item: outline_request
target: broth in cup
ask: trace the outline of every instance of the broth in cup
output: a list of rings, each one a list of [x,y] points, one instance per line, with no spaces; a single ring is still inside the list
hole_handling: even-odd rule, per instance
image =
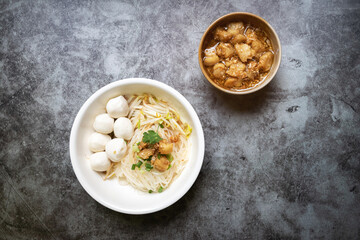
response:
[[[246,23],[242,21],[232,22],[225,25],[216,27],[208,36],[203,43],[205,47],[203,61],[204,66],[210,78],[218,85],[224,88],[234,91],[239,91],[255,87],[265,79],[269,73],[274,61],[274,52],[271,41],[267,35],[262,29],[252,26],[251,23]]]

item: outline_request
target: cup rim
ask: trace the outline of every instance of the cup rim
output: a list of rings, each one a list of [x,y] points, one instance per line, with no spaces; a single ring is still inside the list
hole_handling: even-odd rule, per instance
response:
[[[281,56],[282,52],[280,40],[275,30],[274,29],[266,20],[259,16],[255,14],[247,12],[233,12],[222,16],[218,18],[209,25],[202,36],[201,40],[200,41],[198,52],[198,59],[201,71],[209,83],[213,85],[215,87],[223,92],[235,95],[244,95],[252,93],[258,91],[266,86],[275,76],[280,66],[281,62]],[[202,49],[204,42],[205,38],[211,29],[220,22],[224,19],[228,17],[235,15],[247,15],[258,19],[261,21],[266,25],[267,25],[274,35],[279,47],[278,52],[280,57],[279,59],[279,63],[275,66],[275,70],[273,75],[269,78],[267,78],[261,84],[254,88],[251,88],[247,90],[246,89],[241,91],[233,91],[222,87],[218,85],[213,81],[211,79],[206,72],[202,59]]]

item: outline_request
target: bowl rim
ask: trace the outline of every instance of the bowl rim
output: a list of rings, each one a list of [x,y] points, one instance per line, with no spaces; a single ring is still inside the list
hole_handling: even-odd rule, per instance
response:
[[[266,20],[259,16],[255,14],[247,12],[233,12],[222,16],[217,19],[210,24],[204,32],[200,41],[198,52],[198,59],[200,68],[207,81],[215,87],[223,92],[235,95],[243,95],[252,93],[257,91],[265,87],[275,76],[281,64],[281,56],[282,52],[280,40],[275,30],[274,29]],[[206,36],[213,27],[220,22],[225,18],[235,15],[233,16],[240,15],[246,15],[251,16],[258,19],[268,26],[271,31],[272,31],[279,46],[278,52],[280,57],[279,60],[279,64],[276,66],[273,76],[270,78],[265,79],[265,80],[262,84],[257,87],[242,91],[234,91],[226,89],[221,87],[211,80],[206,71],[203,64],[202,59],[202,48]]]
[[[168,207],[176,202],[187,193],[195,182],[200,172],[203,162],[205,150],[205,142],[203,129],[199,118],[195,110],[185,97],[176,90],[168,85],[159,81],[145,78],[129,78],[125,79],[122,79],[108,84],[99,89],[89,97],[81,107],[75,118],[72,126],[70,135],[69,148],[71,163],[76,176],[81,185],[88,194],[95,200],[102,205],[117,212],[134,215],[147,214],[159,211]],[[193,122],[193,130],[196,130],[198,137],[198,145],[194,168],[192,169],[192,173],[186,182],[183,182],[186,186],[176,193],[176,196],[169,200],[163,201],[165,202],[157,207],[151,208],[145,210],[133,211],[114,204],[111,204],[105,200],[89,187],[86,181],[86,178],[80,174],[80,166],[76,162],[78,161],[75,148],[76,148],[76,140],[81,119],[88,109],[89,105],[100,96],[112,88],[131,84],[144,84],[164,90],[174,97],[184,108],[188,112],[189,116]]]

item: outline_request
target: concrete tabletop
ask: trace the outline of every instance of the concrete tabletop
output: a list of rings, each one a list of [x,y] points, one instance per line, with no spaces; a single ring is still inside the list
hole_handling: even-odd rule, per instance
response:
[[[339,2],[327,1],[159,1],[4,1],[0,2],[0,239],[360,239],[360,233],[360,47],[360,1]],[[172,86],[186,97],[198,113],[204,129],[206,144],[204,163],[198,178],[187,194],[172,206],[154,214],[135,216],[118,213],[104,207],[91,198],[80,185],[72,169],[69,154],[69,136],[73,121],[79,109],[87,98],[99,88],[116,80],[130,77],[144,77],[158,80]],[[199,41],[208,25],[220,16],[237,11],[253,12],[266,19],[278,33],[283,49],[281,66],[274,80],[261,91],[247,96],[237,97],[222,93],[209,84],[200,71],[197,58]]]

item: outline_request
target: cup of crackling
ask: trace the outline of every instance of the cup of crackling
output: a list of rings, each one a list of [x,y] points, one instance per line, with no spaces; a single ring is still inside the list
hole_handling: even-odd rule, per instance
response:
[[[155,212],[165,208],[179,200],[191,187],[198,176],[203,162],[204,152],[204,134],[199,118],[191,104],[178,91],[163,83],[155,80],[140,78],[134,78],[115,81],[103,87],[90,96],[79,110],[72,127],[70,137],[70,155],[73,168],[79,182],[89,195],[101,204],[118,212],[130,214],[145,214]]]
[[[198,55],[200,68],[206,79],[216,88],[224,92],[232,94],[240,95],[252,93],[261,89],[267,85],[274,77],[280,65],[281,59],[281,48],[280,41],[275,31],[267,21],[255,14],[243,12],[234,12],[221,17],[214,21],[205,31],[200,42]]]

